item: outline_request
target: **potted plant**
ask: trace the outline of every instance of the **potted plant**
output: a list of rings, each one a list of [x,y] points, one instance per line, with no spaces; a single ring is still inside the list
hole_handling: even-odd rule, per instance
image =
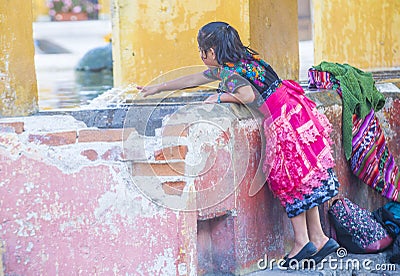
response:
[[[49,9],[49,14],[52,20],[57,21],[71,21],[93,19],[97,19],[97,16],[99,8],[98,1],[96,0],[48,0],[47,5]]]

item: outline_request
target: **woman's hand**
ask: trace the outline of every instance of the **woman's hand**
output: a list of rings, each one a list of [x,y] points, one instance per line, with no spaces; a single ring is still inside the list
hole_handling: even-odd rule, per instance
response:
[[[172,80],[159,84],[147,86],[137,86],[137,88],[144,97],[145,97],[159,93],[163,91],[171,91],[178,90],[191,87],[194,87],[212,82],[213,80],[208,78],[204,76],[203,72],[195,73],[194,74],[188,75]]]
[[[216,94],[209,96],[205,101],[204,99],[204,103],[217,103],[218,101],[218,94]]]
[[[143,97],[147,97],[147,96],[156,94],[162,91],[160,89],[161,86],[159,85],[152,85],[150,86],[137,86],[137,88],[143,96]]]

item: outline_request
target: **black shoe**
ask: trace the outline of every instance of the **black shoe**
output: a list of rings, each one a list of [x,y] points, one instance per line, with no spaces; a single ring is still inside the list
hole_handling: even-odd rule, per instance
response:
[[[300,251],[299,253],[294,256],[290,258],[289,259],[286,255],[284,259],[285,261],[282,265],[282,267],[287,267],[292,266],[299,267],[299,264],[300,266],[302,260],[309,259],[314,255],[316,254],[318,250],[312,242],[308,242]]]
[[[334,252],[340,247],[339,245],[334,239],[330,238],[326,243],[317,253],[310,257],[311,260],[312,258],[315,262],[315,264],[317,264],[330,254]]]

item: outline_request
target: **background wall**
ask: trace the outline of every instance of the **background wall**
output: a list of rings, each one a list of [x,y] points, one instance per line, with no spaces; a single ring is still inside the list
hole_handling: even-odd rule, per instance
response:
[[[0,1],[0,33],[1,37],[0,42],[0,116],[27,115],[36,112],[38,108],[37,101],[37,87],[34,63],[34,52],[32,22],[32,7],[31,3],[24,0],[17,0],[13,1]]]
[[[154,78],[171,70],[187,66],[202,65],[197,48],[197,33],[200,27],[211,21],[227,21],[239,31],[244,44],[249,44],[249,19],[248,0],[244,1],[237,0],[227,1],[200,1],[188,0],[184,1],[174,0],[169,1],[125,0],[114,1],[113,35],[114,57],[114,78],[116,86],[123,85],[134,82],[138,82],[142,85],[146,84]]]
[[[313,2],[314,17],[313,18],[314,22],[313,26],[314,30],[314,60],[316,65],[324,60],[341,63],[348,63],[354,66],[365,69],[380,69],[400,66],[400,23],[400,1],[396,0],[388,0],[384,1],[378,0],[352,1],[340,0],[319,0]]]

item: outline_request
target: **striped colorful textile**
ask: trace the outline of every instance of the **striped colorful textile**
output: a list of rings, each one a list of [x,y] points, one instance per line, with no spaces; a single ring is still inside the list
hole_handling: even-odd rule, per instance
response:
[[[333,85],[330,78],[331,74],[329,72],[319,71],[315,69],[312,68],[308,70],[308,86],[309,88],[326,89],[332,89]]]
[[[387,146],[386,141],[378,120],[372,108],[368,115],[363,119],[353,115],[352,140],[352,151],[350,161],[352,171],[358,178],[381,194],[385,198],[395,201],[400,201],[399,190],[400,173],[393,156]],[[335,89],[342,98],[339,80],[338,82],[333,75],[328,72],[321,71],[311,68],[308,72],[310,89]]]
[[[394,201],[400,201],[398,187],[400,176],[399,170],[396,164],[393,156],[387,146],[386,141],[378,120],[373,109],[370,112],[364,119],[357,118],[357,116],[353,114],[353,127],[352,132],[353,136],[352,143],[352,153],[350,161],[352,172],[365,183],[381,193],[382,196]]]
[[[320,71],[313,68],[308,69],[308,88],[311,89],[331,89],[336,90],[339,95],[342,96],[342,92],[340,87],[340,83],[331,73],[323,71]]]

